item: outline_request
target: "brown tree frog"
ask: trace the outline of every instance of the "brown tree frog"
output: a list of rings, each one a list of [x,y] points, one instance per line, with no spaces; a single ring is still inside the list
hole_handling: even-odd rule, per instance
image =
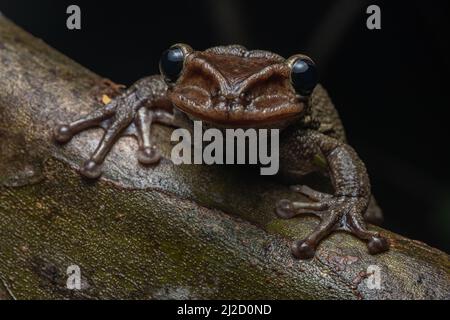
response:
[[[163,53],[160,62],[161,75],[141,79],[104,107],[95,110],[87,116],[70,123],[57,126],[54,132],[55,139],[59,142],[67,142],[77,133],[91,127],[98,126],[106,119],[111,120],[96,150],[82,167],[81,172],[85,177],[96,178],[101,174],[101,165],[112,146],[133,122],[138,132],[138,161],[144,164],[158,163],[160,155],[151,138],[151,124],[157,122],[171,125],[183,123],[198,119],[213,127],[268,128],[277,128],[281,130],[280,143],[280,174],[295,178],[322,169],[317,163],[318,157],[323,159],[334,188],[334,194],[323,193],[304,186],[294,186],[293,190],[310,198],[311,202],[280,200],[275,206],[275,211],[279,217],[287,219],[303,213],[313,213],[322,220],[314,231],[304,239],[293,243],[292,252],[296,257],[304,259],[312,258],[319,242],[335,231],[343,230],[367,242],[368,252],[374,254],[386,251],[390,247],[387,239],[374,232],[368,231],[365,222],[371,217],[364,217],[371,198],[370,182],[365,166],[352,147],[346,144],[344,130],[336,110],[324,88],[318,84],[315,63],[305,55],[295,55],[287,59],[270,52],[259,50],[250,51],[237,45],[215,47],[202,51],[195,51],[185,44],[176,44]]]

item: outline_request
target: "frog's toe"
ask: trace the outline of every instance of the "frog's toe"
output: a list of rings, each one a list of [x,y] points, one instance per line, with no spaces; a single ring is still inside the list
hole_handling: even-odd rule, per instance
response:
[[[294,256],[300,259],[310,259],[314,257],[315,255],[316,249],[315,244],[311,243],[306,240],[300,240],[294,242],[291,247],[291,251]]]
[[[275,211],[278,217],[282,218],[283,219],[289,219],[293,217],[297,214],[295,209],[292,203],[292,201],[285,199],[281,199],[283,200],[278,201],[276,205]]]
[[[161,154],[157,147],[154,144],[151,129],[153,123],[161,123],[166,124],[170,122],[173,117],[167,112],[160,110],[151,110],[148,108],[140,108],[137,112],[135,120],[136,134],[138,140],[138,144],[139,148],[137,152],[137,156],[138,160],[141,164],[148,165],[157,163],[161,158]]]
[[[99,164],[92,160],[87,160],[83,165],[80,170],[80,173],[84,176],[91,179],[95,179],[99,177],[102,173],[102,168],[101,164]]]
[[[161,155],[159,151],[155,146],[150,146],[152,147],[148,147],[140,148],[137,153],[137,158],[140,163],[146,165],[158,163],[161,158]]]
[[[53,134],[55,140],[60,143],[65,143],[69,141],[73,136],[73,133],[69,125],[62,124],[55,127]]]
[[[293,191],[299,193],[308,198],[314,201],[321,201],[330,199],[333,196],[330,194],[321,192],[313,189],[305,185],[294,185],[289,188]]]
[[[381,253],[389,250],[389,243],[386,238],[379,236],[374,236],[368,241],[367,245],[369,253],[373,255]]]
[[[69,141],[73,136],[80,132],[93,127],[99,126],[102,121],[111,117],[115,113],[115,109],[116,103],[111,103],[106,106],[102,108],[96,109],[91,112],[87,115],[67,124],[60,124],[55,127],[53,131],[53,136],[56,141],[60,143],[65,143]]]
[[[377,232],[372,232],[367,230],[366,226],[362,220],[362,217],[352,212],[347,219],[348,225],[348,231],[360,239],[367,242],[367,246],[369,254],[378,254],[389,250],[390,244],[388,240]]]
[[[328,209],[328,202],[312,202],[292,201],[285,199],[281,199],[283,200],[278,201],[275,208],[275,212],[277,216],[283,219],[289,219],[293,217],[298,215],[307,213],[314,214],[320,217],[322,216],[324,210]]]

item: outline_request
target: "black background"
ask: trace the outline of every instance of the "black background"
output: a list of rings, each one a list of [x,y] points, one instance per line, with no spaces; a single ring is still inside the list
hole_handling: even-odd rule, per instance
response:
[[[0,11],[21,26],[88,68],[119,83],[130,84],[141,77],[156,73],[160,53],[170,45],[179,42],[187,43],[199,50],[215,45],[237,43],[253,48],[269,50],[287,57],[296,53],[304,53],[312,57],[319,66],[321,81],[330,93],[342,117],[350,141],[366,164],[371,176],[373,191],[385,213],[385,227],[406,236],[421,240],[450,252],[450,160],[448,139],[450,132],[447,111],[450,105],[449,71],[450,67],[449,32],[449,1],[375,1],[353,0],[323,1],[287,1],[275,0],[270,2],[230,0],[188,1],[48,1],[0,0]],[[80,5],[82,14],[82,29],[71,31],[66,28],[66,7],[71,4]],[[368,30],[366,26],[366,7],[371,4],[378,4],[381,8],[382,30]]]

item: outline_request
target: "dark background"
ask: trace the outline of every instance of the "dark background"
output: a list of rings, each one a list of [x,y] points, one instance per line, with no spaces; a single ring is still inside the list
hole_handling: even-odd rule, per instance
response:
[[[170,45],[179,42],[189,43],[195,49],[204,49],[214,45],[238,43],[253,49],[269,50],[287,57],[295,53],[304,53],[312,57],[318,65],[322,84],[328,89],[342,117],[350,141],[366,164],[371,176],[373,191],[385,213],[385,227],[406,236],[424,241],[450,253],[450,160],[448,139],[450,132],[447,111],[450,107],[449,71],[450,67],[449,1],[371,1],[357,0],[311,1],[275,0],[270,2],[233,0],[181,1],[53,1],[0,0],[0,11],[19,25],[88,68],[119,83],[128,85],[141,77],[156,73],[160,53]],[[66,28],[66,7],[71,4],[79,4],[82,14],[82,29],[71,31]],[[367,30],[366,25],[366,7],[371,4],[378,4],[381,8],[382,30]]]

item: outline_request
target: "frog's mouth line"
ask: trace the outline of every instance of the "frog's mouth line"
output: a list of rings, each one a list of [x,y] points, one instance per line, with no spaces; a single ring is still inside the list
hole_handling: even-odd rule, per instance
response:
[[[181,89],[170,93],[170,98],[174,106],[186,114],[192,119],[200,120],[222,126],[233,127],[282,127],[284,123],[288,123],[299,118],[305,108],[304,103],[290,97],[278,95],[269,96],[269,95],[259,97],[245,105],[232,100],[221,100],[217,98],[213,98],[205,94],[193,94],[193,91],[186,92]]]

